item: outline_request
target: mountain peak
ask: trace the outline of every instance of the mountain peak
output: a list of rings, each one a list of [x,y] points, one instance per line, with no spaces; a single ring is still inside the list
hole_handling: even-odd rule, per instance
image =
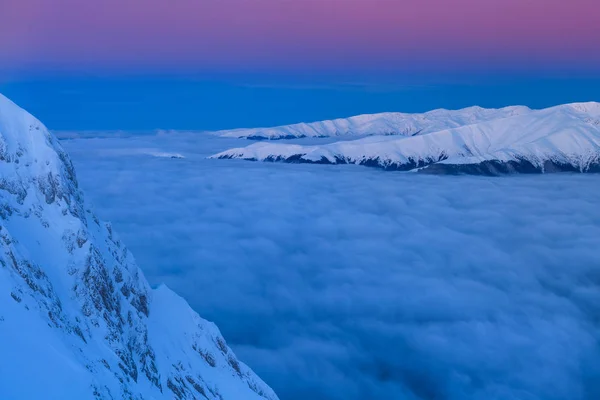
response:
[[[0,289],[0,373],[7,384],[0,386],[0,398],[147,399],[277,399],[273,391],[236,357],[214,325],[200,318],[183,299],[164,286],[152,291],[132,255],[118,237],[110,224],[101,222],[87,206],[78,185],[73,166],[59,143],[40,122],[0,94]]]

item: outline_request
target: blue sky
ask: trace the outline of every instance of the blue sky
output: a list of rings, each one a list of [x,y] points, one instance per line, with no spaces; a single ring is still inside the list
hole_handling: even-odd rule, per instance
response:
[[[600,100],[600,75],[579,74],[534,77],[532,74],[512,76],[505,74],[446,76],[416,75],[394,76],[364,75],[368,78],[356,76],[297,75],[293,76],[255,75],[202,76],[166,75],[129,76],[125,75],[39,75],[26,75],[16,78],[0,77],[0,91],[41,119],[49,128],[59,130],[111,130],[180,129],[211,130],[241,127],[268,126],[343,117],[359,114],[390,111],[421,112],[436,108],[459,108],[474,105],[493,107],[521,104],[536,108],[541,108],[567,102]]]
[[[499,1],[455,0],[449,8],[446,0],[250,0],[203,1],[179,0],[175,3],[158,0],[107,0],[91,2],[68,0],[10,0],[0,14],[0,90],[55,129],[214,129],[284,124],[385,111],[424,111],[439,107],[454,108],[476,105],[488,107],[522,104],[537,108],[566,102],[600,100],[599,8],[596,0],[505,0]]]

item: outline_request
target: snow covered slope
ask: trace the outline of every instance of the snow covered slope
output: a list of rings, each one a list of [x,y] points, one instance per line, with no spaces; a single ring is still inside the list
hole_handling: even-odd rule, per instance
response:
[[[229,130],[214,132],[217,136],[243,138],[258,140],[267,139],[272,140],[311,137],[382,135],[397,135],[408,136],[427,133],[510,116],[526,114],[532,111],[528,107],[515,106],[498,109],[486,109],[479,107],[471,107],[459,110],[450,110],[440,109],[421,114],[389,113],[356,116],[348,118],[267,128],[241,129]]]
[[[239,158],[248,160],[279,161],[296,163],[355,164],[379,167],[389,170],[417,170],[430,173],[452,173],[495,174],[518,172],[528,173],[564,171],[587,172],[600,172],[600,102],[569,104],[468,125],[405,137],[391,136],[374,136],[351,141],[342,141],[324,145],[308,146],[267,143],[257,143],[247,147],[228,150],[212,157],[217,158]]]
[[[87,207],[78,185],[72,164],[58,142],[40,122],[0,94],[0,399],[230,399],[277,399],[273,391],[246,366],[238,361],[214,325],[202,319],[179,297],[164,286],[152,291],[127,248],[119,239],[109,224],[101,222]]]

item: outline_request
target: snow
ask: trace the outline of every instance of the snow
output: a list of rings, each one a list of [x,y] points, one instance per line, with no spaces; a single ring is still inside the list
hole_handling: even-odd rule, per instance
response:
[[[536,111],[522,112],[448,129],[422,131],[414,136],[376,136],[359,139],[312,146],[261,142],[242,148],[235,148],[213,155],[214,158],[239,158],[249,160],[318,163],[347,163],[377,166],[385,169],[433,171],[448,171],[442,166],[467,165],[478,166],[486,162],[525,164],[536,172],[545,172],[549,167],[585,172],[600,170],[600,103],[575,103]],[[480,168],[464,169],[460,170],[469,173],[481,173]],[[492,169],[484,173],[495,173]]]
[[[311,137],[382,135],[399,135],[406,136],[434,132],[439,130],[453,128],[484,121],[529,113],[530,109],[523,106],[513,106],[499,109],[486,109],[479,107],[471,107],[459,110],[450,110],[440,109],[421,114],[391,113],[384,113],[369,115],[361,115],[348,118],[323,121],[311,123],[304,123],[268,128],[238,129],[214,132],[219,136],[225,137],[255,139],[268,139],[272,140]]]
[[[109,224],[100,221],[89,208],[82,195],[71,162],[58,141],[39,121],[0,94],[0,355],[0,398],[13,399],[45,398],[60,399],[110,399],[117,398],[140,399],[277,399],[273,391],[245,365],[239,362],[214,325],[202,319],[179,297],[165,287],[152,290],[127,249]],[[159,158],[181,156],[177,153],[149,152],[151,156]]]

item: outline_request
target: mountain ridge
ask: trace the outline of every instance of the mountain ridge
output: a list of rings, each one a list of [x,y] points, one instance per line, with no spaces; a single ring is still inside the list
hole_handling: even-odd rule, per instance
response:
[[[223,159],[237,158],[255,161],[277,161],[293,163],[338,164],[355,164],[378,167],[386,170],[415,171],[430,173],[465,173],[491,175],[516,172],[535,173],[564,171],[581,172],[597,172],[600,168],[600,103],[588,102],[584,103],[573,103],[496,118],[446,129],[422,132],[410,135],[375,135],[359,139],[309,146],[262,142],[242,148],[231,149],[212,156]]]
[[[454,127],[476,122],[531,112],[530,108],[523,106],[511,106],[495,109],[488,109],[477,106],[472,106],[457,110],[437,109],[422,113],[413,113],[387,112],[372,114],[362,114],[351,117],[305,123],[300,123],[273,127],[245,128],[217,131],[213,133],[217,136],[243,138],[254,140],[276,140],[311,137],[361,136],[370,135],[402,135],[409,136],[417,133]]]

